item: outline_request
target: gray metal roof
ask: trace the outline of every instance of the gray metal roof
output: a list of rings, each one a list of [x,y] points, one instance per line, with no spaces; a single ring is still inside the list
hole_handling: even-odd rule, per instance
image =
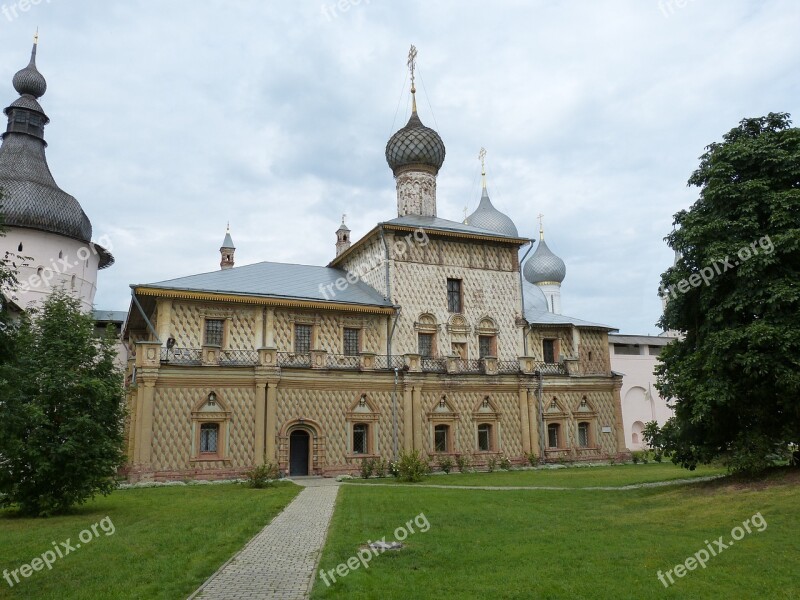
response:
[[[566,274],[566,267],[564,261],[551,252],[544,239],[541,239],[537,248],[533,255],[527,260],[523,268],[523,274],[526,280],[532,283],[553,282],[562,283]]]
[[[670,343],[677,338],[665,336],[633,335],[615,334],[609,334],[609,342],[618,344],[635,345],[664,346]]]
[[[418,228],[486,236],[497,237],[506,237],[515,240],[521,240],[530,241],[526,238],[521,238],[516,235],[511,235],[471,225],[434,217],[414,215],[406,215],[379,224],[382,225],[393,225],[408,226]]]
[[[235,249],[234,242],[233,244],[232,238],[229,231],[226,231],[226,234],[222,245],[221,248],[224,248]]]
[[[483,187],[482,196],[479,204],[477,208],[471,215],[466,218],[466,224],[493,231],[512,237],[518,237],[518,230],[512,219],[494,207],[489,197],[487,189]]]
[[[113,311],[93,310],[92,314],[93,318],[97,322],[117,322],[121,323],[124,322],[127,316],[127,311]]]
[[[531,310],[548,312],[548,303],[545,295],[540,287],[523,279],[522,285],[523,301],[525,312]]]
[[[584,327],[604,329],[611,331],[616,331],[616,328],[601,324],[594,323],[563,315],[555,314],[548,311],[532,309],[526,308],[524,316],[526,321],[531,324],[540,325],[570,325],[578,327]]]
[[[441,168],[446,154],[444,143],[436,131],[423,125],[415,109],[407,124],[393,135],[387,143],[385,151],[386,160],[393,171],[401,167],[416,164],[422,164],[432,167],[437,171]]]
[[[318,301],[371,306],[391,307],[392,303],[386,299],[371,286],[359,280],[352,284],[346,282],[347,273],[343,270],[327,267],[266,262],[259,263],[153,283],[130,286],[216,293],[258,296],[284,299]],[[345,283],[339,285],[345,289],[338,289],[335,283],[343,279]]]

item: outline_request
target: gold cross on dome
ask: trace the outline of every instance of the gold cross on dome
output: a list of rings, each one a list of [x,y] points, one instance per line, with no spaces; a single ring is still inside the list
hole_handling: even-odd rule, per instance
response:
[[[540,240],[544,240],[543,233],[543,221],[544,215],[540,212],[537,216],[537,217],[539,221],[540,229]]]
[[[417,51],[416,47],[412,44],[409,51],[407,64],[410,70],[411,78],[412,90],[414,87],[415,69],[416,63]]]

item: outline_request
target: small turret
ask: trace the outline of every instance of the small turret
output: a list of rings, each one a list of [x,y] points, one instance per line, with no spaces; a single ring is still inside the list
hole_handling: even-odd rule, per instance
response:
[[[350,229],[345,224],[346,215],[342,215],[342,222],[339,228],[336,232],[337,237],[336,248],[336,255],[337,257],[345,251],[351,246],[350,233]]]
[[[236,248],[235,247],[230,234],[230,228],[228,223],[223,244],[220,248],[221,259],[220,266],[223,270],[234,268],[234,257]]]

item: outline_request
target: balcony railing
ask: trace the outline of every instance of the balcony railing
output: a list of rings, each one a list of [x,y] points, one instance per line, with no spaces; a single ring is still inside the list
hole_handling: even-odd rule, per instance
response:
[[[565,362],[549,363],[530,359],[510,360],[480,359],[459,359],[440,357],[419,357],[416,368],[410,363],[412,371],[432,373],[495,374],[540,373],[544,375],[569,375]],[[217,350],[216,356],[204,357],[204,350],[199,348],[174,348],[160,348],[160,361],[162,365],[179,366],[196,366],[209,365],[251,367],[259,365],[259,351],[238,349]],[[372,360],[363,360],[365,355],[350,355],[328,354],[320,352],[324,357],[324,363],[316,358],[315,368],[356,371],[361,370],[390,371],[396,369],[408,370],[407,357],[403,355],[367,355]],[[288,368],[312,368],[312,353],[277,352],[277,366]],[[494,361],[495,368],[488,360]],[[525,367],[522,366],[521,361],[525,361]]]
[[[359,370],[360,365],[360,355],[340,355],[328,354],[327,357],[326,366],[331,369]]]
[[[258,364],[258,352],[255,350],[221,350],[219,356],[219,365],[224,366],[252,366]]]
[[[179,365],[190,366],[202,364],[202,349],[182,348],[174,347],[170,349],[166,348],[161,348],[161,354],[160,359],[162,363],[166,363],[172,365]]]
[[[311,368],[311,354],[277,352],[278,357],[277,362],[278,366],[283,367]]]

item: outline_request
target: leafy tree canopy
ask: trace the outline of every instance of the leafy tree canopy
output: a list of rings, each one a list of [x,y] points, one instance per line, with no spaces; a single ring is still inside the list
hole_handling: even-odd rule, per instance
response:
[[[665,238],[680,258],[662,276],[662,291],[669,301],[659,326],[681,332],[685,336],[663,349],[657,371],[659,392],[674,402],[675,415],[664,431],[666,449],[674,454],[674,460],[687,468],[722,457],[732,469],[758,471],[769,464],[771,455],[800,440],[800,130],[792,128],[788,113],[771,113],[765,117],[746,119],[724,136],[722,142],[708,146],[688,184],[700,188],[699,198],[691,208],[675,215],[675,230]]]

